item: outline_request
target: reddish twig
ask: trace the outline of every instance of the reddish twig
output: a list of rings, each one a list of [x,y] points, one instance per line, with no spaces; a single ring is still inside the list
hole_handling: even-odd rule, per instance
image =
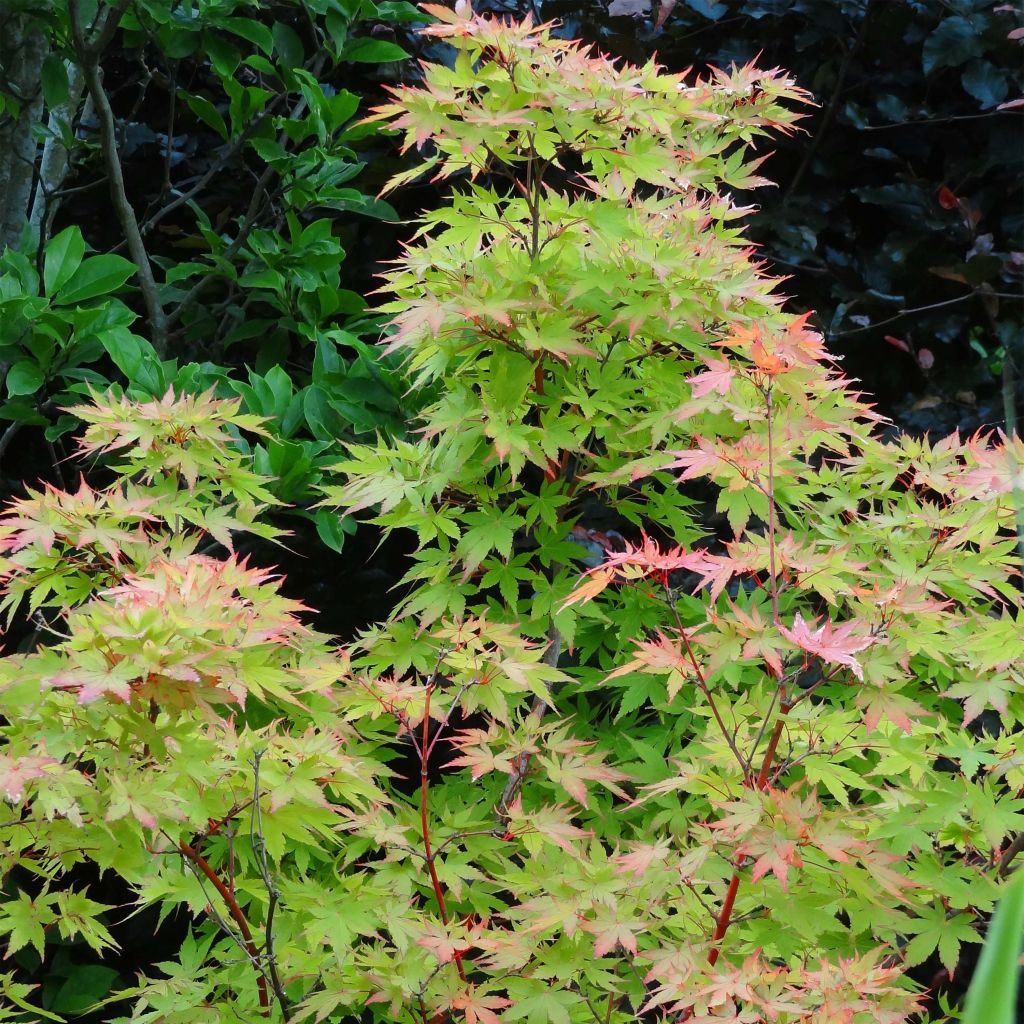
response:
[[[764,490],[769,502],[767,528],[769,548],[769,592],[774,622],[777,628],[780,623],[778,595],[779,590],[776,557],[776,519],[774,497],[774,446],[772,390],[770,382],[764,390],[767,414],[768,452],[768,483]],[[747,767],[744,777],[745,784],[760,792],[768,788],[771,772],[788,714],[796,702],[790,699],[787,681],[784,677],[779,682],[776,694],[779,700],[779,714],[771,732],[758,774],[751,785],[748,762],[736,754]],[[741,879],[740,872],[746,861],[745,854],[736,857],[732,875],[718,915],[707,960],[709,967],[714,967],[721,954],[721,942],[725,937],[732,921],[735,902]],[[682,632],[688,653],[706,694],[708,690],[692,653],[688,640]],[[681,1024],[692,1017],[692,1008],[687,1008],[679,1018]],[[716,714],[724,735],[724,725]]]
[[[768,473],[767,498],[768,502],[768,521],[767,525],[769,545],[770,581],[769,595],[771,602],[773,621],[776,627],[780,626],[776,556],[776,518],[774,480],[774,452],[772,388],[770,382],[765,391],[766,411],[767,409]]]
[[[740,880],[738,868],[732,876],[725,896],[712,939],[715,944],[708,954],[708,966],[714,966],[720,956],[721,948],[718,944],[727,932],[731,919]]]
[[[253,940],[251,930],[234,894],[231,890],[220,878],[206,859],[193,847],[181,839],[178,844],[179,851],[211,882],[223,899],[230,915],[241,933],[245,949],[257,971],[257,983],[259,1002],[265,1016],[269,1017],[271,1004],[266,979],[262,970],[259,952]]]
[[[673,594],[666,580],[665,587],[669,605],[674,615],[679,634],[682,639],[689,660],[694,670],[698,685],[708,704],[714,718],[725,741],[739,764],[745,785],[749,783],[750,764],[744,757],[736,744],[734,735],[729,731],[708,685],[703,672],[696,658],[678,612]]]
[[[447,927],[449,920],[443,887],[438,876],[435,863],[436,855],[431,846],[428,813],[429,779],[429,754],[432,748],[429,732],[429,717],[431,697],[436,679],[437,667],[427,683],[423,715],[422,734],[419,748],[422,752],[420,761],[421,769],[420,809],[421,831],[424,849],[424,856],[442,923]],[[462,952],[455,952],[454,959],[460,979],[466,983],[467,978],[462,961]]]

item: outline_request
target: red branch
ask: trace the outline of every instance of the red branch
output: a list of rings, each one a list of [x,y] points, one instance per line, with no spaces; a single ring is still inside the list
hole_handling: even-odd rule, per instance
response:
[[[770,595],[773,621],[777,628],[780,623],[778,595],[778,577],[776,557],[776,525],[774,479],[774,451],[772,390],[770,383],[764,392],[766,403],[768,439],[768,467],[769,479],[766,494],[769,503],[767,527],[769,550]],[[785,680],[779,683],[781,697],[778,717],[771,733],[758,775],[751,784],[749,773],[744,775],[744,783],[761,792],[768,788],[771,772],[788,713],[797,701],[789,700]],[[741,878],[740,871],[746,858],[742,854],[736,858],[732,875],[718,915],[707,960],[709,966],[714,967],[721,954],[721,942],[729,929]],[[694,1012],[689,1007],[679,1017],[680,1024],[690,1019]],[[696,670],[697,664],[687,640],[687,650]],[[698,668],[698,673],[704,692],[709,692]]]
[[[740,881],[740,876],[738,870],[732,876],[723,903],[712,939],[715,944],[709,953],[708,958],[709,967],[715,965],[722,949],[718,944],[728,929],[734,904]]]
[[[433,679],[427,684],[425,700],[420,748],[421,778],[420,807],[421,829],[424,848],[424,855],[442,923],[447,926],[449,921],[443,887],[436,872],[435,855],[431,844],[428,817],[428,796],[429,790],[428,757],[431,747],[429,733],[429,721],[430,701],[434,683]],[[462,962],[462,951],[456,951],[453,956],[461,980],[466,983],[467,977]]]
[[[233,892],[220,878],[206,859],[198,851],[183,840],[178,843],[179,849],[206,877],[215,887],[223,899],[230,915],[241,933],[246,951],[257,972],[257,985],[260,1005],[265,1016],[269,1017],[271,1004],[266,979],[261,970],[259,952],[253,940],[250,928]]]

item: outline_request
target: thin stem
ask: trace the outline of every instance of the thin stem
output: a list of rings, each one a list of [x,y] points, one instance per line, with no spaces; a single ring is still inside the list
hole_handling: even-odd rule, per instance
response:
[[[778,588],[775,551],[776,525],[774,494],[774,449],[772,389],[770,381],[764,391],[767,411],[768,435],[768,481],[766,492],[769,501],[768,528],[770,574],[769,588],[774,623],[779,626]],[[773,702],[779,699],[779,712],[768,742],[757,777],[753,782],[752,788],[763,792],[768,786],[779,744],[786,727],[788,714],[795,702],[789,699],[787,677],[779,680]],[[714,967],[721,954],[721,943],[730,927],[741,878],[740,872],[746,861],[745,855],[739,855],[734,862],[733,872],[718,915],[707,960],[709,967]],[[694,1012],[690,1007],[680,1016],[680,1021],[688,1021]],[[749,770],[745,775],[745,780],[749,786]],[[764,731],[764,725],[758,737],[758,744]]]
[[[426,759],[430,757],[433,750],[448,725],[453,712],[459,707],[459,702],[466,691],[478,681],[477,679],[471,679],[461,685],[452,701],[446,714],[436,730],[434,735],[426,749]]]
[[[507,824],[509,817],[509,809],[521,790],[529,767],[530,757],[529,753],[523,753],[516,760],[511,774],[496,808],[496,817],[502,825]],[[561,653],[561,633],[552,622],[548,632],[549,645],[543,657],[542,662],[552,668],[557,668]],[[530,712],[540,721],[547,710],[548,703],[538,696],[534,698]]]
[[[97,43],[106,38],[106,31],[96,43],[87,42],[81,20],[78,0],[69,0],[69,12],[76,55],[82,67],[87,87],[99,120],[101,148],[107,172],[112,202],[124,233],[130,255],[136,266],[136,273],[151,329],[153,346],[161,357],[166,355],[167,343],[166,322],[153,272],[133,209],[128,199],[117,144],[115,120],[108,96],[103,86]],[[108,21],[106,28],[112,31],[111,26],[115,28],[128,4],[126,0]]]
[[[1024,832],[1018,832],[1006,849],[1001,855],[997,863],[997,873],[1000,878],[1006,877],[1009,872],[1012,862],[1024,849]]]
[[[768,526],[770,586],[769,590],[774,624],[778,628],[780,624],[776,556],[776,533],[777,529],[774,482],[775,473],[774,468],[773,399],[772,386],[770,381],[765,390],[765,396],[767,417],[768,463],[768,481],[766,493],[768,502]]]
[[[749,781],[750,764],[743,756],[736,743],[735,738],[726,725],[700,666],[696,658],[681,619],[671,590],[666,586],[669,606],[673,613],[679,634],[683,642],[687,656],[694,670],[699,688],[707,701],[717,725],[730,750],[739,764],[745,784]]]
[[[944,117],[911,119],[891,122],[879,125],[864,125],[859,127],[859,131],[878,131],[911,125],[940,124],[962,121],[976,120],[1002,116],[1021,116],[1010,110],[996,110],[991,112],[968,115],[956,115]]]
[[[278,972],[274,944],[273,926],[276,909],[280,899],[280,893],[275,884],[267,862],[260,799],[260,765],[264,750],[256,750],[253,760],[254,781],[250,822],[250,844],[256,856],[256,861],[268,895],[268,906],[264,928],[264,955],[273,989],[284,1021],[288,1021],[290,1009]]]
[[[444,655],[443,648],[433,672],[427,683],[423,715],[422,732],[420,741],[421,759],[420,815],[422,836],[425,858],[440,917],[443,924],[447,927],[449,920],[443,888],[436,870],[436,855],[431,845],[428,810],[429,784],[429,754],[432,747],[429,730],[431,697],[436,681],[437,672]],[[462,961],[462,952],[456,952],[453,957],[460,979],[466,983],[467,978]]]
[[[260,966],[260,957],[247,921],[234,894],[220,878],[205,858],[184,840],[179,840],[178,849],[213,885],[221,896],[242,937],[245,949],[257,972],[257,985],[259,1002],[265,1016],[270,1017],[270,1000],[266,978]]]
[[[849,336],[876,329],[894,322],[908,315],[935,310],[963,302],[975,297],[976,291],[972,291],[963,295],[918,307],[901,309],[895,315],[884,320],[843,331],[829,334],[830,339]],[[1022,296],[1003,293],[996,293],[997,298],[1020,299]]]

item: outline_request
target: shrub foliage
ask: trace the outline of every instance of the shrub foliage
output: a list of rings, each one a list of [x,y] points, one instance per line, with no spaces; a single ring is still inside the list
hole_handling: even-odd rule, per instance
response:
[[[454,184],[450,204],[429,214],[387,277],[389,339],[428,400],[410,439],[349,446],[325,504],[419,538],[404,597],[392,618],[341,651],[308,629],[271,574],[232,554],[233,534],[257,530],[273,498],[232,441],[264,429],[232,401],[174,395],[142,404],[108,395],[72,412],[86,423],[81,454],[107,461],[109,485],[29,493],[0,519],[7,612],[26,603],[38,622],[38,649],[0,660],[5,708],[0,783],[12,811],[0,835],[8,887],[0,913],[10,952],[45,949],[54,934],[109,948],[114,908],[91,899],[87,878],[116,871],[144,905],[189,912],[193,928],[178,958],[110,999],[133,1000],[128,1021],[256,1020],[582,1021],[900,1022],[921,1003],[907,970],[937,952],[951,973],[997,899],[1024,820],[1017,739],[1024,659],[1013,535],[1024,445],[998,437],[882,440],[875,416],[800,317],[791,316],[742,233],[737,191],[761,185],[754,142],[793,125],[802,94],[784,74],[747,66],[701,78],[615,64],[536,25],[480,18],[464,2],[423,31],[454,46],[453,64],[425,64],[420,85],[396,89],[371,117],[429,155],[391,186],[431,169]],[[14,1018],[31,993],[9,972],[3,988]]]

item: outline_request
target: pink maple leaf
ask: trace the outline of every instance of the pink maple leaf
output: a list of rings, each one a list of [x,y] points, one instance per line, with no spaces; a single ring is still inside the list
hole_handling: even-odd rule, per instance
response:
[[[874,637],[852,635],[857,626],[855,621],[836,626],[828,619],[814,631],[804,620],[799,611],[795,617],[792,629],[783,626],[779,627],[780,633],[793,644],[829,663],[847,665],[859,680],[863,681],[863,669],[853,655],[874,643]]]
[[[718,359],[704,359],[708,369],[702,373],[686,379],[692,386],[692,398],[702,398],[713,390],[724,396],[730,391],[735,371],[728,359],[722,357]]]
[[[17,804],[23,799],[25,782],[40,778],[46,774],[48,767],[58,763],[56,759],[46,756],[25,756],[12,758],[8,755],[0,755],[0,788],[7,800]]]

